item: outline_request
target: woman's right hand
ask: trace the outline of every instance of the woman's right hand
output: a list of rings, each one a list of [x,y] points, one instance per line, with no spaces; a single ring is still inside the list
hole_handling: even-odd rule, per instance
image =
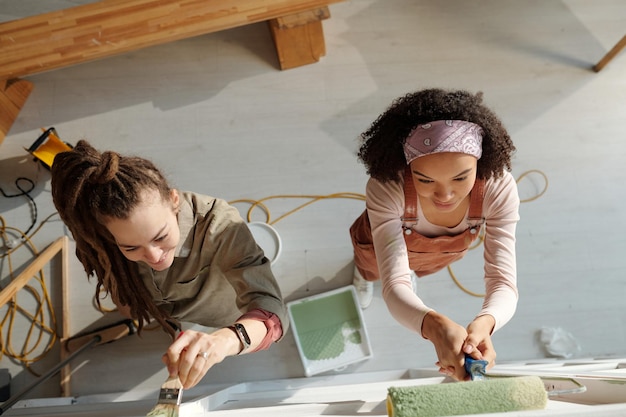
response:
[[[464,354],[462,350],[463,345],[468,335],[466,329],[445,316],[434,311],[430,311],[424,318],[422,328],[422,335],[433,343],[435,348],[438,360],[436,364],[439,368],[439,372],[458,380],[464,380],[466,375],[464,364]]]
[[[207,333],[193,330],[184,330],[170,346],[162,357],[162,360],[167,367],[170,376],[178,376],[184,388],[188,389],[198,384],[212,366],[223,361],[225,357],[238,354],[239,348],[239,340],[230,329],[222,328],[211,333]]]

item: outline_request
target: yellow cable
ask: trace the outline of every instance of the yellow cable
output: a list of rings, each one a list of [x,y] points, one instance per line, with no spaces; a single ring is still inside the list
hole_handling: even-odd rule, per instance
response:
[[[259,208],[265,215],[266,223],[272,225],[309,205],[321,200],[338,198],[353,199],[364,201],[366,196],[358,193],[345,192],[326,195],[276,195],[263,198],[258,200],[246,199],[240,199],[228,202],[232,205],[239,203],[248,203],[251,205],[247,212],[246,219],[248,222],[252,222],[252,214],[255,209]],[[310,201],[300,205],[275,219],[277,220],[272,220],[270,209],[263,203],[273,199],[309,199]],[[541,170],[528,170],[520,175],[516,181],[517,185],[524,178],[532,173],[538,173],[543,177],[545,184],[543,190],[536,195],[530,198],[520,200],[520,203],[533,201],[541,197],[547,191],[548,185],[548,178]],[[452,279],[459,288],[469,295],[482,298],[485,294],[476,293],[463,286],[456,276],[451,266],[448,264],[447,269]],[[476,242],[468,248],[468,251],[479,247],[484,241],[485,228],[481,228],[481,231]]]
[[[17,294],[6,305],[6,310],[0,321],[0,339],[1,345],[0,358],[5,355],[22,363],[34,375],[39,376],[30,366],[41,359],[51,350],[58,339],[57,322],[51,298],[45,282],[45,275],[41,269],[18,294],[23,295],[30,294],[35,301],[34,312],[30,312],[18,303]],[[39,252],[30,239],[41,226],[30,237],[15,228],[6,226],[4,218],[0,215],[0,233],[5,244],[16,241],[7,232],[11,232],[19,236],[19,243],[2,254],[0,258],[7,258],[7,262],[11,279],[15,278],[11,254],[22,247],[28,248],[33,255],[37,256]],[[31,322],[19,348],[14,347],[13,328],[18,317],[26,318]],[[40,348],[46,334],[48,339],[45,346]],[[33,282],[39,285],[40,290],[35,289]]]
[[[246,218],[249,223],[251,221],[253,212],[258,206],[265,214],[266,218],[265,222],[271,225],[275,224],[281,220],[307,206],[321,200],[341,198],[348,199],[365,200],[365,196],[361,194],[349,192],[345,192],[341,193],[338,193],[326,195],[276,195],[263,198],[259,200],[243,199],[230,201],[229,204],[233,205],[239,203],[248,203],[252,206],[248,209]],[[272,220],[270,211],[264,203],[264,202],[273,199],[309,199],[310,201],[300,205],[277,218],[276,220]]]
[[[548,179],[546,175],[546,174],[539,170],[528,170],[521,174],[516,181],[517,185],[524,178],[528,175],[532,173],[536,173],[542,176],[544,180],[545,184],[543,190],[536,195],[530,198],[520,200],[520,203],[530,202],[535,200],[539,198],[544,195],[547,190],[548,186]]]

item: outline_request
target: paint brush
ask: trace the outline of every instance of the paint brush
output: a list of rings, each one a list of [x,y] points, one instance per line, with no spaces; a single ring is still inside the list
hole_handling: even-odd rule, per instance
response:
[[[176,377],[169,377],[162,385],[160,390],[157,405],[145,416],[150,417],[179,417],[179,407],[181,402],[183,387],[180,380],[177,375]]]

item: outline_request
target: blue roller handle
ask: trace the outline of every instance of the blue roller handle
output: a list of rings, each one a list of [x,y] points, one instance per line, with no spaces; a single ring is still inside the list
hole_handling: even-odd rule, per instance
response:
[[[466,372],[470,375],[471,380],[483,380],[487,378],[486,372],[486,368],[489,361],[483,360],[477,360],[466,354],[465,359],[465,368]]]

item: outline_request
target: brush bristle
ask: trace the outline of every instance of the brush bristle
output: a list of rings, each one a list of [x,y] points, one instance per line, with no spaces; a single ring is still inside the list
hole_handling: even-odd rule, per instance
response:
[[[179,417],[179,406],[172,404],[157,404],[145,417]]]
[[[181,402],[183,387],[179,377],[169,377],[162,386],[160,390],[157,404],[145,417],[178,417],[179,413],[179,406]]]

